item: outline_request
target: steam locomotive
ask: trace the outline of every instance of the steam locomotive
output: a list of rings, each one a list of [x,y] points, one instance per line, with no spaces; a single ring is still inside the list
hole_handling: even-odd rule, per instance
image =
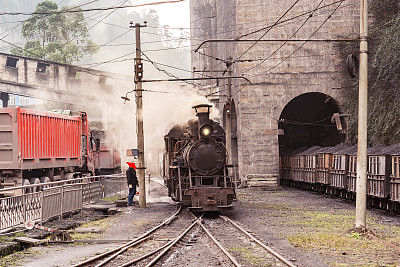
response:
[[[235,191],[232,177],[228,175],[227,154],[227,150],[225,146],[225,132],[221,126],[215,121],[209,118],[210,109],[212,106],[205,104],[194,106],[198,120],[191,120],[185,124],[175,125],[164,138],[165,142],[165,148],[163,164],[163,177],[168,190],[169,197],[187,207],[193,212],[214,211],[220,211],[226,209],[232,209],[232,203],[235,195]]]

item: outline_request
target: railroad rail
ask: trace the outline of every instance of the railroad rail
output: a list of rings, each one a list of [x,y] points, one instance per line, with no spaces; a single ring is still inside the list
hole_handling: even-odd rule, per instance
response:
[[[196,225],[198,218],[194,222],[190,219],[190,225],[182,230],[182,225],[188,221],[185,216],[181,216],[182,223],[176,223],[179,225],[176,229],[169,227],[163,232],[159,233],[158,230],[167,225],[169,225],[178,220],[178,215],[182,209],[180,207],[178,211],[165,220],[142,235],[116,248],[96,256],[77,264],[73,265],[73,267],[88,266],[94,266],[98,267],[106,265],[119,266],[129,266],[138,262],[148,259],[146,266],[152,266],[160,259]],[[149,247],[157,246],[159,242],[165,243],[157,248],[138,257],[136,256],[141,253],[139,250],[144,248],[144,251],[148,251]],[[149,258],[158,252],[156,256],[151,259]],[[132,250],[137,246],[137,251]],[[124,257],[117,257],[123,254]],[[124,260],[124,264],[120,262]],[[141,247],[138,247],[139,243]]]
[[[216,244],[235,266],[247,266],[252,264],[242,257],[240,257],[240,251],[236,252],[234,251],[239,248],[238,246],[238,242],[242,241],[240,245],[247,253],[251,253],[255,258],[264,264],[269,264],[272,266],[286,266],[295,267],[295,265],[271,248],[263,243],[226,216],[218,216],[220,218],[206,221],[205,223],[199,220],[197,222],[215,244]],[[246,239],[238,238],[236,233],[242,233]],[[223,219],[224,222],[228,222],[229,226],[221,224],[219,219]],[[264,251],[266,250],[272,257],[266,257]],[[209,230],[210,228],[214,228],[214,234]],[[258,247],[254,247],[253,243],[257,243]],[[231,255],[235,253],[238,257]],[[209,224],[210,226],[208,227],[204,224]],[[210,225],[217,224],[217,226],[212,226]],[[232,251],[233,253],[228,252],[228,250]],[[262,251],[258,248],[264,249]]]
[[[104,266],[115,266],[124,267],[138,264],[147,267],[153,266],[163,259],[165,263],[181,254],[185,246],[200,245],[210,242],[205,237],[199,244],[196,237],[201,228],[211,240],[216,244],[223,254],[218,253],[223,263],[226,255],[234,266],[244,266],[264,264],[269,264],[272,266],[287,266],[294,267],[295,265],[274,250],[263,243],[230,219],[224,216],[220,216],[214,219],[205,219],[201,214],[198,218],[193,214],[188,218],[188,212],[179,214],[181,210],[180,208],[174,214],[159,224],[140,236],[118,247],[74,265],[72,267],[93,266],[99,267]],[[251,253],[258,262],[257,263],[246,261],[247,260],[234,249],[239,245],[246,249],[246,254]],[[186,238],[191,230],[191,238]],[[198,226],[197,231],[193,231],[196,225]],[[265,254],[265,249],[269,254]],[[178,261],[182,261],[181,257]]]

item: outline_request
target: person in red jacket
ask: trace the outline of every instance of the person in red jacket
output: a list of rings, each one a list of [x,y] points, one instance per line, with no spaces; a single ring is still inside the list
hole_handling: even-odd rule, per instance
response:
[[[136,193],[136,187],[138,184],[138,180],[136,174],[136,170],[135,172],[136,167],[135,163],[131,162],[125,162],[127,163],[129,167],[126,172],[128,187],[129,187],[128,204],[128,205],[132,206],[133,204],[133,199]]]

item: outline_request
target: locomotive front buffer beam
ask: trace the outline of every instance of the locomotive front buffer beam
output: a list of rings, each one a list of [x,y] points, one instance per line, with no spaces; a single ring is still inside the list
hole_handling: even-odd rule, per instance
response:
[[[191,203],[188,209],[193,212],[215,211],[219,211],[233,208],[232,204],[234,196],[234,190],[230,188],[220,188],[208,187],[199,188],[187,189],[184,194],[185,196],[190,197],[190,201]]]

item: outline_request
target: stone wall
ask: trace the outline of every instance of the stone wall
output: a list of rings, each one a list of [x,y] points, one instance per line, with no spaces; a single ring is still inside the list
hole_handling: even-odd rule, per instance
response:
[[[232,64],[234,76],[244,76],[251,80],[251,85],[239,79],[233,81],[232,93],[236,108],[239,166],[240,178],[256,174],[277,177],[279,172],[278,121],[282,110],[293,98],[308,92],[320,92],[332,97],[340,104],[341,100],[342,80],[345,68],[337,43],[329,42],[261,42],[216,42],[203,45],[199,53],[192,53],[192,66],[197,69],[220,70],[226,69],[224,60],[231,57],[237,61]],[[359,29],[359,0],[351,0],[339,2],[333,0],[321,1],[300,1],[291,9],[294,1],[232,0],[191,0],[192,49],[195,49],[203,41],[213,39],[285,40],[290,39],[336,39],[344,37],[357,37]],[[225,81],[221,80],[218,84],[209,80],[203,85],[207,93],[220,91],[215,100],[221,110],[226,99]],[[208,75],[221,76],[222,73],[215,72]]]

